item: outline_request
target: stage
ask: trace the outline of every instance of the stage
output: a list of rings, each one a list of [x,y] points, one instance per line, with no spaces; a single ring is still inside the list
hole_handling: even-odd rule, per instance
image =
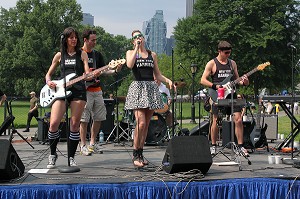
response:
[[[300,198],[300,182],[298,179],[300,170],[291,165],[283,164],[268,164],[268,157],[270,154],[279,155],[283,158],[291,158],[290,154],[276,152],[272,147],[283,140],[278,140],[273,143],[269,143],[270,153],[265,149],[258,149],[251,153],[249,159],[251,163],[249,166],[247,159],[241,156],[241,165],[218,166],[217,164],[221,162],[230,163],[224,155],[220,154],[213,158],[213,162],[205,176],[198,171],[194,171],[185,173],[177,173],[169,174],[162,169],[162,163],[168,144],[168,142],[152,146],[145,146],[144,150],[144,154],[149,162],[149,166],[138,170],[134,168],[131,161],[132,151],[131,142],[124,142],[117,143],[111,142],[101,145],[104,154],[97,153],[90,156],[81,156],[78,149],[75,159],[81,171],[74,173],[60,173],[57,169],[67,166],[67,147],[66,142],[60,142],[58,146],[58,159],[56,163],[57,168],[49,170],[46,169],[49,153],[49,145],[45,144],[41,144],[37,141],[29,142],[36,148],[32,149],[26,142],[24,142],[17,136],[14,137],[12,145],[25,167],[25,172],[21,177],[14,179],[9,182],[1,182],[0,191],[0,199],[17,198],[135,198],[296,198]],[[233,157],[231,149],[225,149],[224,153],[230,157]],[[0,139],[6,139],[8,136],[1,136]]]

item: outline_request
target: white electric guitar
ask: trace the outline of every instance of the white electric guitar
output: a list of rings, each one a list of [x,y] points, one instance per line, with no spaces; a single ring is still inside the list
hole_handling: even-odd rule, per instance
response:
[[[76,83],[92,76],[96,72],[102,72],[116,68],[119,65],[125,64],[126,60],[125,59],[121,59],[119,60],[113,60],[107,65],[95,70],[94,71],[83,75],[78,77],[77,78],[75,73],[70,74],[66,76],[66,87],[64,84],[64,79],[58,80],[53,80],[53,82],[57,84],[55,88],[51,88],[46,84],[42,89],[40,93],[40,105],[43,107],[48,107],[52,105],[57,99],[61,99],[65,98],[65,87],[68,88],[72,86],[72,85]],[[71,95],[71,91],[66,91],[66,93],[67,97]]]
[[[232,93],[230,92],[234,89],[236,84],[242,80],[242,77],[240,77],[233,81],[230,81],[230,80],[233,75],[231,74],[223,80],[220,84],[224,89],[225,87],[224,98],[225,98],[230,94]],[[270,62],[266,62],[264,63],[259,65],[255,68],[249,72],[245,74],[248,77],[259,70],[263,70],[265,67],[270,65]],[[211,88],[209,88],[209,92],[208,90],[209,95],[213,101],[213,102],[217,102],[218,95],[217,91]]]

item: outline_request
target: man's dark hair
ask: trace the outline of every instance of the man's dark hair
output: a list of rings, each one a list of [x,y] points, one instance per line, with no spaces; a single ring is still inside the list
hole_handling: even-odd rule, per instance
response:
[[[231,44],[229,42],[225,41],[220,41],[218,45],[218,50],[231,50],[232,48]]]
[[[87,29],[88,30],[84,30],[82,34],[83,40],[84,38],[89,39],[90,35],[92,34],[96,34],[96,31],[95,30]]]

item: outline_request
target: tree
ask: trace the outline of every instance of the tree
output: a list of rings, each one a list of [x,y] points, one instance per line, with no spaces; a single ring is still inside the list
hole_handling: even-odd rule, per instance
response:
[[[9,95],[23,95],[27,96],[31,90],[39,91],[44,84],[44,77],[51,63],[52,56],[59,50],[60,40],[60,34],[66,27],[71,26],[77,27],[82,20],[82,14],[80,5],[76,3],[76,0],[50,0],[46,1],[40,0],[19,0],[15,7],[8,10],[1,8],[0,23],[0,37],[2,40],[0,52],[0,60],[1,64],[0,71],[1,77],[0,82],[3,86],[3,90]]]
[[[217,43],[221,40],[227,40],[233,45],[232,58],[236,60],[239,68],[240,75],[244,74],[252,69],[256,66],[267,61],[271,62],[272,66],[267,68],[265,71],[256,73],[250,79],[252,82],[251,86],[257,95],[259,87],[265,87],[281,89],[290,85],[291,79],[289,75],[277,75],[280,74],[290,74],[291,69],[290,64],[290,52],[285,45],[290,41],[294,41],[299,43],[299,25],[300,21],[299,2],[294,0],[280,1],[282,0],[256,0],[252,1],[240,0],[213,0],[198,0],[194,7],[194,15],[188,18],[179,20],[175,28],[176,50],[181,59],[191,62],[200,63],[204,69],[205,64],[212,58],[216,56],[216,49]]]

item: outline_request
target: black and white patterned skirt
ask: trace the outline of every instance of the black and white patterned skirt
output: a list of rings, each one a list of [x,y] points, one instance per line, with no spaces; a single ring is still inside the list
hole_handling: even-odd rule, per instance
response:
[[[155,81],[133,81],[130,85],[128,91],[125,104],[125,110],[129,110],[138,109],[148,108],[152,110],[160,109],[164,108],[164,105],[162,99],[161,94]]]

